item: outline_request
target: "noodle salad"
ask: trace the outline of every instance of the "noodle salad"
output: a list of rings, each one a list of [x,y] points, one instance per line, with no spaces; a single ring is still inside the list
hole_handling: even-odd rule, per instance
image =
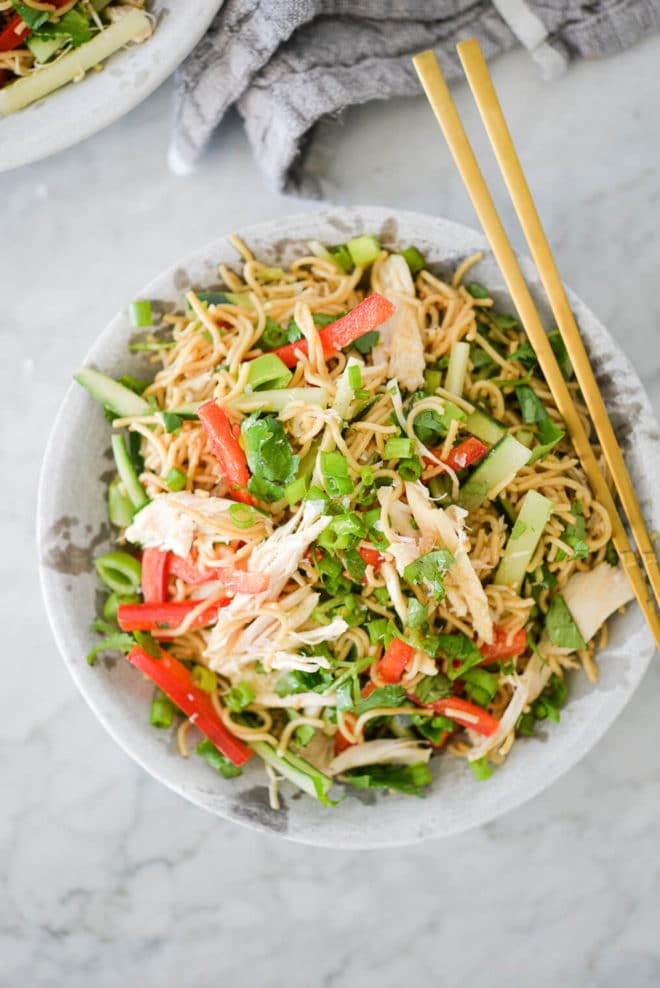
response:
[[[105,59],[130,42],[140,43],[151,36],[153,18],[144,11],[145,0],[33,0],[0,0],[0,115],[13,113],[72,81],[79,81],[88,70],[98,68]]]
[[[103,635],[88,655],[118,650],[156,686],[149,716],[154,728],[176,730],[182,756],[193,750],[227,779],[255,755],[263,760],[275,809],[283,778],[327,805],[334,784],[422,795],[431,781],[430,758],[451,755],[465,759],[478,781],[488,778],[520,738],[537,734],[541,721],[558,721],[566,695],[565,671],[579,666],[596,681],[595,649],[607,640],[606,618],[633,597],[611,541],[609,516],[588,487],[529,342],[513,316],[498,312],[486,288],[468,278],[477,256],[461,264],[450,284],[431,271],[415,246],[392,254],[368,234],[331,248],[316,242],[286,270],[261,263],[237,237],[231,240],[243,260],[241,275],[221,265],[221,290],[187,293],[183,311],[155,318],[149,300],[130,307],[132,325],[145,330],[129,349],[148,352],[157,368],[153,380],[113,379],[89,367],[75,377],[103,406],[111,424],[116,473],[106,492],[116,547],[96,560],[97,574],[109,593],[94,629]],[[555,331],[549,339],[580,409],[581,400],[561,338]]]

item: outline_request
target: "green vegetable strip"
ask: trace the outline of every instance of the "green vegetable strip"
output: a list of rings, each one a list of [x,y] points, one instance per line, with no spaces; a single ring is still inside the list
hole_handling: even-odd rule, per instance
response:
[[[116,479],[109,484],[108,489],[108,516],[111,523],[117,527],[122,528],[128,527],[131,523],[133,514],[133,505],[130,499],[122,492],[120,479]]]
[[[124,438],[121,434],[114,434],[111,440],[112,450],[119,475],[129,497],[135,509],[138,509],[149,503],[149,499],[140,482],[130,457]]]
[[[553,503],[535,490],[529,490],[525,497],[494,578],[494,583],[511,586],[517,594],[520,590],[529,564],[554,507]]]
[[[445,385],[446,390],[457,397],[461,397],[463,392],[464,383],[467,369],[470,351],[470,347],[468,343],[464,342],[455,342],[451,349],[450,356]]]
[[[288,752],[283,756],[279,756],[273,747],[266,742],[252,742],[250,746],[261,758],[302,790],[326,805],[331,802],[326,796],[333,784],[333,780],[303,759]]]

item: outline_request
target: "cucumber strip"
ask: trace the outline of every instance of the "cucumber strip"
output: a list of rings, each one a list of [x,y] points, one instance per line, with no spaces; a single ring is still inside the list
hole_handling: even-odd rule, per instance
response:
[[[118,418],[151,414],[153,410],[146,400],[128,388],[102,373],[91,368],[81,368],[73,377],[81,385],[98,401],[105,407],[109,408]]]
[[[323,803],[331,803],[326,796],[333,784],[333,779],[321,772],[308,762],[289,751],[283,756],[279,756],[271,745],[263,741],[255,741],[249,746],[266,762],[301,789]]]
[[[149,503],[149,499],[139,479],[129,455],[124,438],[121,434],[114,434],[111,439],[112,449],[118,471],[127,494],[135,509],[139,509]]]
[[[325,388],[286,388],[248,393],[241,395],[229,402],[230,407],[242,412],[262,411],[282,411],[290,402],[299,401],[325,408],[328,401],[328,396]]]
[[[37,63],[41,65],[47,62],[51,58],[67,44],[67,38],[63,37],[49,38],[39,38],[33,34],[27,37],[25,43],[32,53]]]
[[[451,349],[447,373],[445,383],[445,390],[458,397],[462,396],[470,349],[469,343],[463,342],[455,342]]]
[[[526,464],[531,456],[532,452],[507,433],[497,443],[473,471],[460,491],[459,501],[462,507],[470,511],[476,509],[485,499],[493,499],[508,485],[520,468]]]
[[[486,413],[483,409],[476,407],[467,417],[465,421],[464,426],[469,432],[477,438],[490,445],[496,444],[506,432],[506,426]]]
[[[111,24],[89,41],[76,48],[51,65],[23,77],[0,90],[0,114],[10,114],[19,110],[70,82],[103,61],[138,35],[150,29],[150,20],[142,10],[134,9],[118,21]]]
[[[529,490],[525,497],[494,578],[494,584],[511,586],[517,594],[521,588],[528,567],[555,504],[535,490]]]

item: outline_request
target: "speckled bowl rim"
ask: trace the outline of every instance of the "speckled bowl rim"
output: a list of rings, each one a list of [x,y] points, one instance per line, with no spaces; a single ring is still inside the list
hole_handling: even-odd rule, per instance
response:
[[[200,40],[221,4],[221,0],[197,0],[193,3],[169,3],[165,0],[155,0],[150,8],[158,18],[157,29],[147,43],[127,48],[116,53],[103,63],[103,70],[98,73],[91,72],[78,84],[69,84],[23,110],[5,117],[0,115],[0,172],[7,171],[42,159],[76,144],[118,120],[150,95],[178,66]]]
[[[636,608],[614,621],[612,655],[618,656],[615,670],[602,654],[603,677],[600,686],[587,690],[582,676],[556,730],[531,756],[517,745],[506,763],[485,786],[476,786],[468,771],[459,776],[453,766],[435,780],[430,794],[424,801],[385,793],[366,800],[351,798],[333,810],[322,810],[313,800],[296,801],[287,790],[284,818],[265,807],[263,785],[243,790],[245,776],[229,783],[210,773],[200,759],[185,762],[174,752],[171,737],[166,744],[144,716],[146,693],[133,679],[118,711],[107,705],[108,694],[115,698],[115,683],[104,693],[105,670],[89,669],[80,650],[91,615],[89,587],[92,575],[84,574],[74,593],[65,589],[62,576],[44,564],[56,514],[53,504],[62,488],[62,473],[73,446],[84,448],[91,412],[76,385],[68,387],[45,450],[38,497],[37,525],[41,583],[48,615],[62,657],[82,695],[110,735],[139,764],[155,778],[190,801],[218,815],[248,827],[316,846],[369,849],[410,844],[424,839],[460,833],[508,813],[548,787],[593,748],[625,706],[641,680],[653,654],[653,644]],[[482,235],[463,225],[402,210],[376,207],[357,207],[307,213],[246,228],[239,235],[274,260],[291,239],[320,238],[334,243],[360,232],[375,231],[385,243],[412,240],[429,252],[439,243],[445,265],[453,268],[463,256],[481,249],[487,254],[478,267],[492,266],[486,284],[499,284]],[[645,474],[651,445],[658,442],[660,430],[636,373],[599,321],[572,292],[569,298],[584,334],[599,380],[624,382],[632,398],[621,397],[613,421],[625,434],[632,401],[648,435],[638,448],[624,436],[623,445],[643,505],[657,528],[660,522],[652,493],[658,482]],[[195,251],[154,279],[137,297],[160,298],[177,288],[179,297],[191,278],[208,286],[217,281],[217,260],[228,252],[226,236]],[[133,333],[123,312],[118,314],[98,338],[84,361],[104,368],[104,359]],[[546,322],[548,314],[538,297],[538,282],[530,261],[522,260],[523,270]],[[99,489],[94,488],[93,498],[82,504],[98,509]],[[76,421],[83,440],[76,442],[69,424]],[[141,721],[136,726],[134,704],[137,691]],[[501,286],[493,292],[496,299],[507,300]]]

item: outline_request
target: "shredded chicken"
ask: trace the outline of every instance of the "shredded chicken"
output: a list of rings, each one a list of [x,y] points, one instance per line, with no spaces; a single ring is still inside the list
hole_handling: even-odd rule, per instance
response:
[[[575,621],[585,641],[589,642],[599,628],[611,614],[633,599],[634,594],[627,575],[621,566],[612,566],[606,562],[602,562],[589,571],[577,571],[569,579],[563,591],[564,600]]]
[[[329,774],[334,775],[355,767],[373,764],[395,764],[410,765],[429,761],[432,751],[430,746],[423,742],[406,739],[387,739],[375,740],[352,746],[333,758],[328,768]]]
[[[387,363],[389,376],[397,379],[406,390],[413,391],[423,386],[425,365],[423,341],[417,320],[414,302],[415,298],[415,287],[408,265],[401,255],[393,254],[385,259],[379,269],[379,290],[396,305],[397,311],[379,328],[380,340],[373,354],[374,365]]]
[[[448,599],[457,616],[464,616],[469,611],[478,634],[485,643],[493,643],[493,624],[485,591],[468,555],[468,540],[464,530],[466,512],[455,505],[445,510],[434,505],[425,487],[419,482],[407,482],[406,487],[406,496],[422,538],[431,538],[434,544],[439,543],[454,555],[455,562],[445,576],[445,588]]]
[[[491,751],[501,745],[515,728],[518,719],[524,708],[538,697],[547,684],[551,674],[550,665],[534,654],[520,677],[510,677],[514,684],[514,692],[501,719],[497,731],[489,737],[484,737],[472,731],[467,732],[475,742],[468,755],[468,761],[474,761],[483,757]]]
[[[286,653],[294,653],[304,644],[312,645],[338,638],[348,628],[344,619],[337,619],[327,626],[310,628],[305,627],[320,597],[305,585],[287,593],[282,593],[296,571],[307,549],[330,522],[330,517],[322,515],[320,503],[308,502],[283,526],[253,550],[248,561],[248,571],[269,575],[269,589],[259,594],[237,594],[223,611],[222,618],[209,633],[205,653],[211,668],[230,678],[239,674],[244,666],[260,660],[268,671],[277,657],[279,669],[284,668]]]
[[[239,529],[233,522],[230,512],[236,503],[227,499],[212,497],[202,497],[186,492],[159,494],[135,516],[133,523],[127,529],[125,535],[128,541],[142,546],[170,551],[181,557],[187,557],[194,544],[201,552],[211,548],[214,542],[258,542],[273,531],[271,520],[259,513],[254,513],[254,523],[247,529]]]

